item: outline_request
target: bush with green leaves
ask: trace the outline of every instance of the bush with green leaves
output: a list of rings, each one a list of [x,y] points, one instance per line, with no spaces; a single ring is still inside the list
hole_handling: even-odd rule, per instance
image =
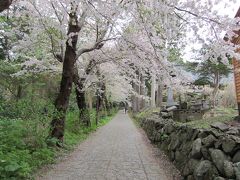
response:
[[[53,162],[54,158],[54,150],[47,147],[45,140],[46,130],[45,132],[43,128],[36,130],[37,123],[29,122],[29,120],[15,119],[6,119],[0,118],[0,137],[1,135],[0,142],[0,179],[24,179],[30,176],[31,172],[40,166],[44,164]]]

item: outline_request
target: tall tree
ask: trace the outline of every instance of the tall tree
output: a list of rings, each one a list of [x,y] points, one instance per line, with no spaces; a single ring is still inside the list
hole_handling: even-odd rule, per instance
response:
[[[51,137],[52,137],[59,139],[62,143],[63,141],[64,134],[65,120],[66,112],[68,108],[70,94],[71,94],[72,85],[74,72],[74,65],[77,58],[77,48],[78,34],[80,31],[82,27],[82,25],[79,21],[77,12],[78,8],[78,5],[72,1],[71,6],[71,11],[69,14],[68,33],[66,34],[70,37],[69,38],[66,42],[66,47],[64,56],[63,67],[61,84],[59,93],[57,98],[55,102],[55,106],[57,111],[56,114],[51,123],[51,134],[50,132]],[[84,12],[81,16],[85,18]],[[80,22],[82,21],[84,20],[80,20]]]
[[[62,143],[64,134],[64,128],[66,112],[68,108],[69,100],[73,82],[77,83],[81,90],[82,83],[77,80],[81,80],[81,78],[74,77],[74,67],[76,60],[84,54],[102,48],[104,42],[115,39],[112,28],[113,29],[118,16],[121,15],[122,11],[116,11],[117,8],[120,7],[120,3],[111,2],[111,3],[103,1],[94,3],[87,1],[81,2],[73,0],[69,0],[65,2],[52,0],[50,1],[45,1],[45,7],[41,6],[39,1],[29,1],[29,3],[25,10],[26,14],[30,13],[34,13],[35,21],[39,21],[32,28],[32,33],[34,34],[45,33],[48,38],[51,47],[50,49],[46,42],[46,50],[52,54],[54,58],[63,63],[62,78],[59,93],[55,102],[56,113],[51,123],[51,129],[50,136],[59,139]],[[29,38],[24,42],[30,44],[33,39]],[[103,6],[108,7],[108,11],[104,13]],[[84,102],[77,102],[80,106],[84,105]],[[76,91],[77,97],[79,97],[79,91]],[[80,32],[82,32],[82,36],[78,36]]]
[[[201,83],[206,83],[210,84],[213,88],[212,95],[211,103],[214,108],[216,104],[216,96],[218,92],[220,84],[222,78],[227,77],[232,72],[232,68],[228,65],[222,63],[220,59],[216,65],[216,63],[211,61],[212,60],[208,60],[203,62],[199,65],[199,67],[195,73],[197,73],[199,76],[199,80],[198,78],[195,82],[196,85],[201,85]]]

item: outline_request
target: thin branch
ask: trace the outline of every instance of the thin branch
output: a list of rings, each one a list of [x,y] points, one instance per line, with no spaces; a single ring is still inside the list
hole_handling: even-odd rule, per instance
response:
[[[89,48],[84,48],[79,50],[76,57],[78,59],[82,54],[93,51],[93,50],[97,50],[102,48],[104,44],[104,42],[112,40],[114,40],[117,38],[110,38],[104,39],[104,37],[105,37],[109,27],[109,22],[108,20],[107,25],[105,29],[97,39],[97,43],[96,41],[93,46]]]
[[[170,7],[174,8],[179,11],[188,13],[189,14],[196,17],[203,19],[205,21],[210,22],[208,21],[213,22],[220,25],[221,23],[218,21],[207,17],[201,16],[188,10],[182,9],[178,7],[169,5]]]
[[[213,25],[211,23],[211,27],[217,40],[219,40],[218,35],[217,37],[217,33]]]
[[[57,54],[53,56],[58,60],[58,61],[63,62],[64,52],[64,48],[62,42],[60,44],[60,54],[62,55]],[[54,5],[52,1],[51,3],[52,7],[54,10],[54,12],[60,24],[61,27],[63,25],[64,15],[62,15],[62,19],[60,16],[57,11],[56,7]],[[60,32],[61,40],[63,40],[63,34],[61,30]]]
[[[82,29],[83,26],[86,21],[85,21],[87,14],[88,13],[84,10],[82,13],[82,14],[78,21],[78,26]],[[79,32],[80,32],[80,31],[79,30]]]
[[[98,22],[96,25],[96,43],[98,41],[99,35],[99,31]]]
[[[106,16],[100,12],[98,10],[92,3],[93,2],[88,1],[88,5],[89,3],[97,13],[98,13],[104,18],[109,21],[111,20]]]
[[[180,19],[188,23],[189,22],[177,13],[174,11],[174,14]]]
[[[31,3],[33,6],[35,10],[36,10],[40,17],[39,19],[49,38],[51,43],[51,49],[52,47],[51,53],[53,54],[54,58],[55,58],[59,61],[60,61],[59,56],[55,53],[54,40],[52,35],[48,29],[46,25],[41,17],[43,17],[43,16],[39,10],[34,3],[31,2]]]
[[[59,0],[59,2],[63,8],[65,12],[69,15],[69,13],[67,9],[63,4],[61,1],[63,0]]]
[[[139,15],[143,25],[143,27],[149,40],[154,52],[154,55],[156,56],[154,56],[157,62],[159,62],[159,63],[164,70],[168,73],[169,73],[167,68],[165,66],[159,59],[160,59],[155,48],[154,43],[153,43],[148,31],[147,30],[146,26],[145,25],[144,18],[143,18],[141,13],[139,13]],[[136,1],[136,4],[138,8],[139,9],[140,9],[139,5]],[[172,82],[171,78],[167,76],[169,78],[170,82]]]

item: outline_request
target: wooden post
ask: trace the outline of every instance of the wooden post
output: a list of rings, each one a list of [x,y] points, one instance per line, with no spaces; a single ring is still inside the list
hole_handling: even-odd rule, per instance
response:
[[[233,58],[234,74],[235,79],[236,95],[237,99],[238,111],[239,117],[240,115],[240,59]],[[237,37],[233,38],[232,41],[234,44],[239,45],[240,43],[240,29],[234,33],[238,34],[237,35]],[[238,11],[235,16],[235,18],[238,17],[240,17],[240,6],[238,10]],[[240,49],[235,50],[239,53],[240,53]]]
[[[238,114],[240,117],[240,60],[238,60],[234,58],[233,60],[234,74],[235,84],[236,94],[237,100],[238,110]]]
[[[238,109],[238,116],[239,114],[238,120],[240,116],[240,59],[233,58],[233,63],[234,75],[235,83],[236,93]],[[232,37],[229,37],[232,39],[230,39],[233,44],[238,45],[240,44],[240,29],[236,31],[234,31],[234,32],[236,36]],[[240,17],[240,6],[235,16],[235,18]],[[226,36],[225,35],[224,40],[228,41],[229,39],[230,38]],[[240,53],[240,49],[236,49],[236,52],[239,53]]]

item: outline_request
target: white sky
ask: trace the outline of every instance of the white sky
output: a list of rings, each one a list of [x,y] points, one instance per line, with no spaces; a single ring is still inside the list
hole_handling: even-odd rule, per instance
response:
[[[233,18],[237,12],[238,9],[240,5],[240,0],[222,0],[219,4],[215,6],[213,10],[217,10],[220,15],[228,16],[229,17]],[[201,48],[201,44],[195,43],[196,44],[191,44],[187,45],[184,51],[183,58],[185,60],[190,61],[194,61],[194,57],[195,55],[192,51],[192,49],[199,49]],[[187,36],[191,37],[192,35],[193,37],[193,33],[190,32]],[[212,1],[217,1],[215,0],[209,0]],[[225,32],[223,35],[224,36]]]

